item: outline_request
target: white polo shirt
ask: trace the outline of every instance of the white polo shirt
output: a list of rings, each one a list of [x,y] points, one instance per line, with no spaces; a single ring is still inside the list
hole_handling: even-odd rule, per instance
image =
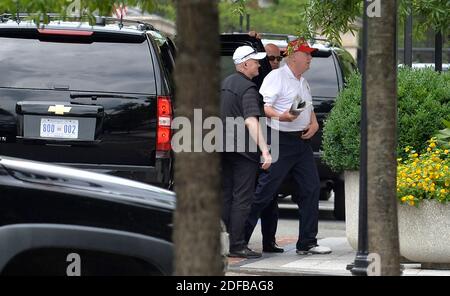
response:
[[[297,96],[299,96],[305,101],[310,103],[300,115],[292,122],[283,122],[273,119],[267,119],[267,124],[271,127],[275,129],[278,123],[279,130],[288,132],[293,131],[303,131],[310,125],[311,113],[313,111],[312,98],[308,82],[302,77],[299,79],[296,78],[287,64],[278,69],[272,70],[265,78],[260,89],[260,92],[263,97],[265,106],[270,106],[278,112],[283,113],[291,108],[292,104]]]

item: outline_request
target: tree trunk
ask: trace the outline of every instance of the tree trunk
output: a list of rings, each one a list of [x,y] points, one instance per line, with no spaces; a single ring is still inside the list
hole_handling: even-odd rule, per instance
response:
[[[218,153],[194,152],[176,154],[175,173],[175,190],[177,194],[177,206],[174,219],[175,269],[175,275],[223,275],[220,251],[220,212],[221,208],[220,189],[219,158]],[[178,51],[175,80],[177,89],[175,106],[176,110],[176,116],[186,116],[194,126],[194,109],[202,109],[203,118],[219,115],[219,48],[218,19],[218,5],[216,0],[177,0],[177,43]],[[199,141],[201,147],[203,135],[192,135],[191,140],[195,147],[195,141]]]
[[[367,82],[368,151],[368,225],[369,251],[381,255],[381,275],[400,275],[398,229],[396,187],[396,151],[397,103],[396,78],[397,74],[396,47],[396,16],[397,8],[396,1],[381,1],[381,15],[368,17],[368,41]]]

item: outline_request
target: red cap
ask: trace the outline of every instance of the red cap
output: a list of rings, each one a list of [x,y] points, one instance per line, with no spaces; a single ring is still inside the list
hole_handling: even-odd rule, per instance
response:
[[[288,45],[286,51],[286,55],[290,55],[296,52],[301,51],[299,52],[311,53],[317,50],[318,49],[310,47],[308,43],[302,38],[299,38],[288,43]]]

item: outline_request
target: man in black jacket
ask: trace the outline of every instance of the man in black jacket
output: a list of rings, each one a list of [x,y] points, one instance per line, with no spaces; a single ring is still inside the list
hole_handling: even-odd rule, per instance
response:
[[[278,202],[278,198],[276,194],[267,206],[261,213],[261,229],[263,245],[263,252],[278,253],[284,252],[284,249],[277,246],[275,237],[278,223],[279,211]],[[265,45],[265,50],[272,69],[273,70],[278,69],[282,60],[280,49],[274,44],[270,43]]]
[[[223,211],[222,218],[230,235],[230,257],[257,258],[262,254],[249,249],[245,237],[245,222],[249,214],[254,197],[254,193],[257,171],[261,160],[263,169],[269,168],[272,160],[258,120],[263,114],[260,97],[256,85],[250,80],[259,74],[259,60],[265,57],[266,53],[259,53],[250,46],[241,46],[236,49],[233,55],[233,59],[237,72],[229,76],[223,81],[221,89],[221,117],[224,129],[225,150],[222,154],[223,184]],[[262,155],[256,150],[257,145]]]

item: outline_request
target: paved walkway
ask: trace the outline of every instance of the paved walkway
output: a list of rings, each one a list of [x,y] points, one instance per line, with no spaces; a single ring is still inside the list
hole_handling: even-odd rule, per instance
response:
[[[230,258],[227,275],[272,275],[276,276],[297,275],[322,275],[345,276],[351,276],[351,274],[346,268],[347,265],[353,262],[356,253],[348,243],[346,237],[330,237],[319,240],[319,244],[331,247],[333,251],[331,254],[323,255],[298,255],[295,251],[295,246],[296,238],[292,237],[282,237],[277,240],[278,244],[284,248],[285,252],[280,254],[264,253],[262,257],[257,259],[248,259]],[[409,276],[450,276],[450,270],[440,270],[422,269],[420,264],[407,263],[409,264],[403,264],[404,270],[402,275]],[[255,250],[261,251],[256,248]]]

